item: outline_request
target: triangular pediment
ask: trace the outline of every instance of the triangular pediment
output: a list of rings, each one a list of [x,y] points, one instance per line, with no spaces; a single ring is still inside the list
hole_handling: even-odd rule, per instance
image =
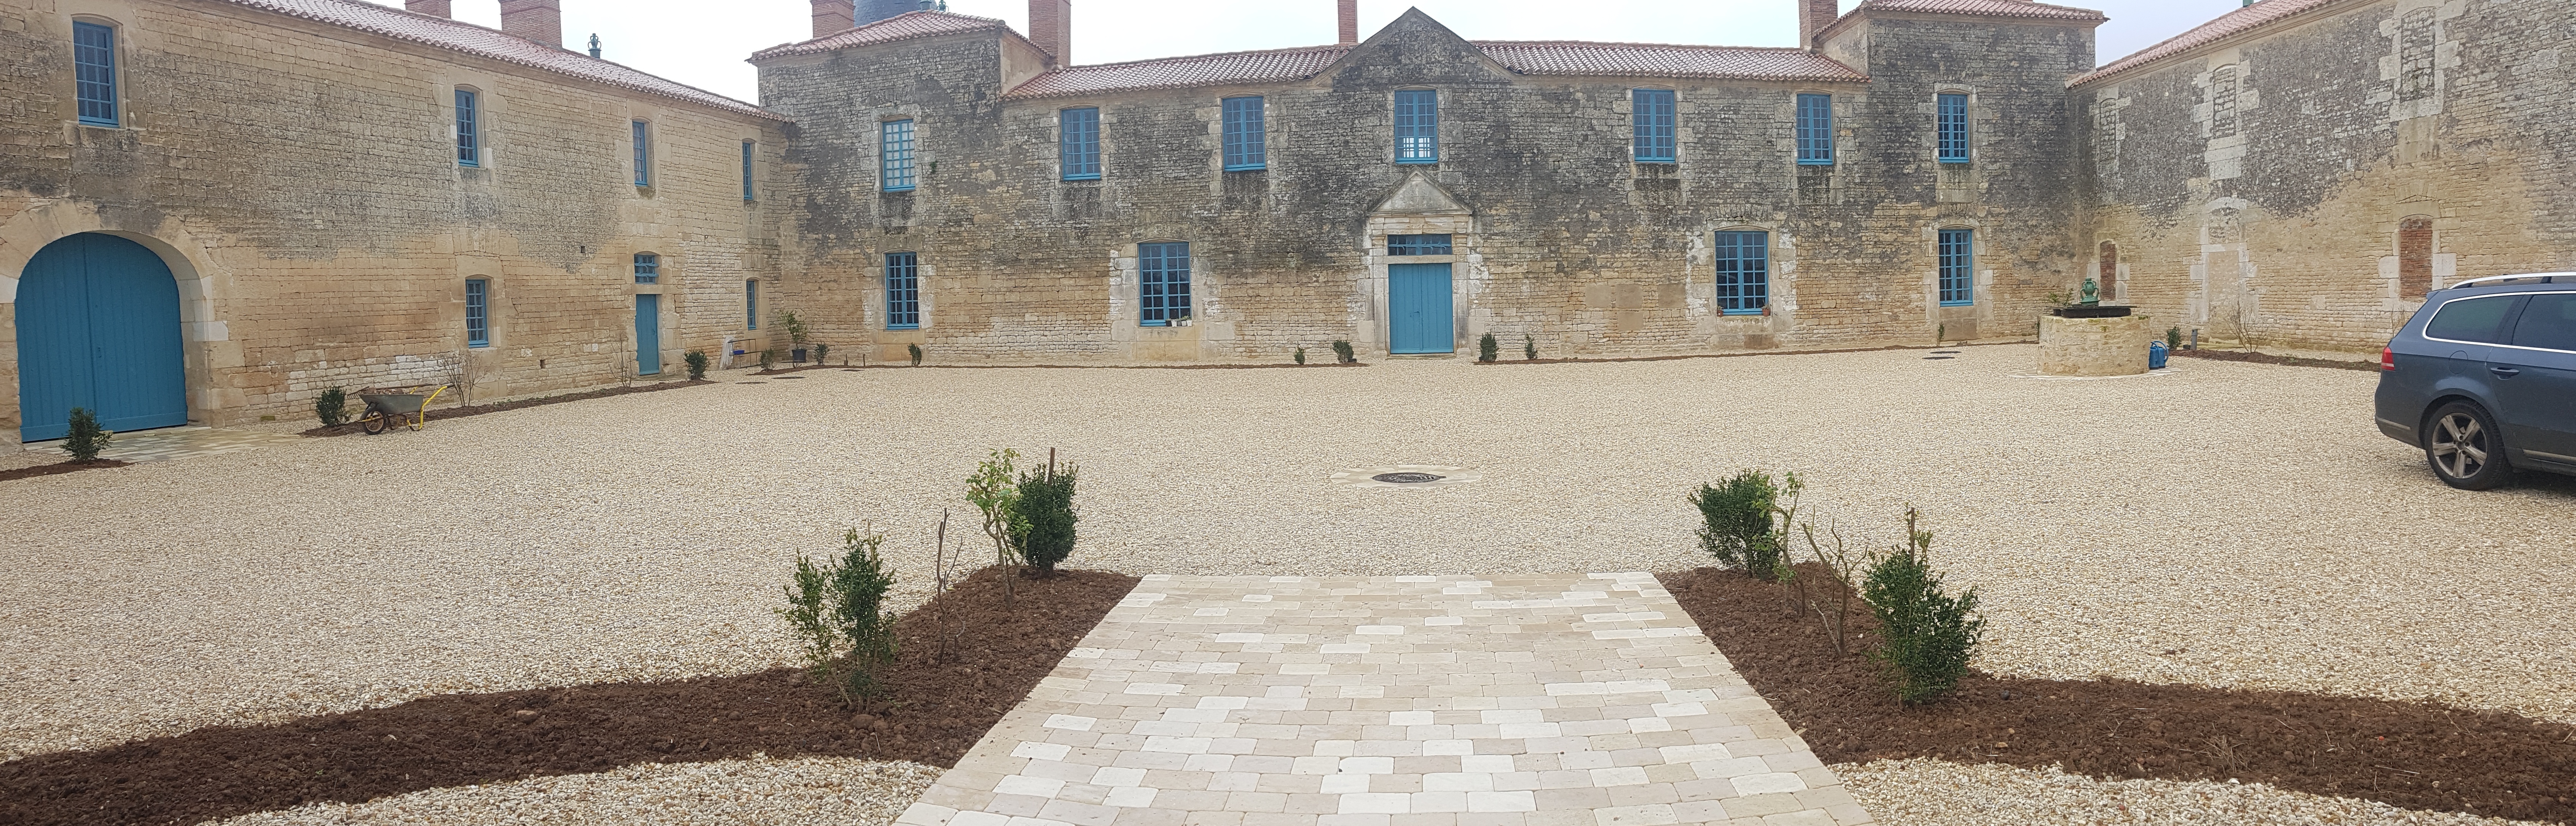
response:
[[[1476,46],[1417,8],[1410,8],[1395,20],[1353,48],[1319,74],[1333,83],[1348,82],[1341,76],[1354,67],[1363,67],[1374,81],[1399,83],[1438,82],[1443,74],[1455,75],[1460,69],[1468,69],[1478,76],[1510,76],[1512,72]],[[1446,67],[1446,72],[1423,70],[1428,67]]]
[[[1394,193],[1380,203],[1373,213],[1380,215],[1398,214],[1413,215],[1440,214],[1468,214],[1472,211],[1422,172],[1417,171],[1410,174]]]

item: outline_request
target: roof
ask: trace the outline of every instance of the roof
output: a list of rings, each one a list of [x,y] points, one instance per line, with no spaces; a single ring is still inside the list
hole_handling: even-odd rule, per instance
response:
[[[1957,14],[2020,18],[2099,22],[2107,19],[2103,13],[2094,10],[2039,3],[2032,0],[1867,0],[1854,11],[1873,10]]]
[[[1472,41],[1489,56],[1514,73],[1528,75],[1617,76],[1803,81],[1866,81],[1867,76],[1837,61],[1795,49],[1559,41]],[[1177,57],[1066,68],[1043,73],[1007,93],[1012,98],[1063,97],[1115,92],[1293,81],[1317,76],[1354,47],[1336,45]]]
[[[2332,5],[2342,0],[2259,0],[2223,15],[2174,37],[2102,66],[2069,82],[2070,86],[2093,82],[2130,72],[2209,44],[2257,29],[2301,13]]]
[[[432,46],[737,113],[777,120],[786,119],[755,105],[649,74],[632,68],[561,48],[558,44],[543,44],[477,25],[354,0],[218,0],[231,4],[354,29],[398,40]]]
[[[827,52],[850,47],[879,44],[910,39],[984,31],[1011,32],[1005,21],[932,10],[908,12],[861,26],[810,40],[776,46],[754,53],[749,59],[754,61],[783,56]]]

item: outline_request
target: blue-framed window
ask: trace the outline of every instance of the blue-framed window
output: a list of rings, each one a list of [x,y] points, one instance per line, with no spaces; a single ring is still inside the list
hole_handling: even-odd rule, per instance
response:
[[[1945,163],[1967,163],[1970,159],[1970,144],[1968,95],[1959,93],[1938,94],[1937,110],[1938,161]]]
[[[485,347],[490,345],[489,314],[489,298],[488,281],[484,279],[467,279],[466,284],[466,322],[467,342],[470,347]]]
[[[1973,282],[1974,248],[1973,229],[1940,229],[1938,241],[1939,275],[1939,298],[1941,306],[1965,306],[1973,304]]]
[[[1436,163],[1438,159],[1438,116],[1437,93],[1432,90],[1399,90],[1394,93],[1394,130],[1397,163]]]
[[[1673,90],[1650,89],[1633,89],[1632,96],[1634,139],[1634,161],[1642,163],[1677,163],[1676,120],[1676,94]]]
[[[638,284],[658,284],[659,266],[659,258],[657,254],[647,253],[637,253],[633,257],[634,282]]]
[[[754,170],[756,141],[743,141],[741,163],[743,194],[743,201],[755,201]]]
[[[919,288],[917,252],[896,252],[886,254],[885,268],[887,328],[891,330],[919,329]]]
[[[1715,296],[1722,314],[1762,314],[1768,298],[1768,233],[1760,231],[1724,231],[1715,234],[1714,255]]]
[[[758,280],[745,280],[745,294],[746,330],[758,330],[759,308]]]
[[[1389,256],[1432,256],[1452,254],[1452,236],[1448,234],[1390,234],[1388,239]]]
[[[1223,169],[1227,172],[1266,169],[1264,97],[1230,97],[1222,100]]]
[[[651,172],[650,133],[648,121],[634,120],[631,124],[633,151],[634,186],[650,186],[652,181]]]
[[[120,125],[114,48],[115,30],[110,26],[74,21],[73,28],[75,45],[76,92],[79,121],[84,124],[111,127]]]
[[[1099,109],[1092,107],[1061,109],[1059,115],[1061,178],[1065,180],[1096,180],[1102,178]]]
[[[460,166],[472,167],[479,166],[479,111],[477,94],[471,90],[459,88],[454,91],[457,162]]]
[[[884,122],[881,127],[881,190],[886,191],[908,191],[915,188],[914,162],[915,146],[913,120],[906,119]]]
[[[1188,319],[1191,315],[1190,292],[1190,245],[1185,242],[1169,243],[1145,243],[1139,245],[1141,326],[1164,326],[1176,320]]]
[[[1834,163],[1834,150],[1831,95],[1801,92],[1796,97],[1796,111],[1795,126],[1797,149],[1797,163],[1807,165],[1829,165]]]

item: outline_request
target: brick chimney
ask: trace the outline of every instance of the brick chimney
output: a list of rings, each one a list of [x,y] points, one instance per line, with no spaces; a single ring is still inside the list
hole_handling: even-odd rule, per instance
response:
[[[501,0],[502,30],[506,33],[555,48],[561,48],[561,15],[558,0]]]
[[[1059,67],[1073,65],[1070,55],[1070,0],[1029,0],[1029,38],[1034,44],[1051,55]]]
[[[445,18],[452,18],[451,0],[405,0],[405,7],[408,11]]]
[[[1800,48],[1812,51],[1821,50],[1820,35],[1839,18],[1838,0],[1798,0],[1800,11]]]
[[[853,28],[855,11],[853,0],[812,0],[813,37],[818,38]]]
[[[1358,31],[1357,0],[1338,0],[1338,43],[1346,45],[1358,43]]]

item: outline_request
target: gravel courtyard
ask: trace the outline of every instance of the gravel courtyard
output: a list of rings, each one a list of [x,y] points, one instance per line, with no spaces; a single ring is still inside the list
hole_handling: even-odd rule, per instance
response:
[[[2169,374],[2092,382],[2030,379],[2034,347],[2004,344],[1934,362],[1919,351],[1494,367],[1431,360],[1314,370],[828,370],[620,397],[445,421],[418,433],[314,439],[262,450],[7,482],[0,584],[0,759],[227,724],[267,722],[436,694],[757,671],[788,662],[793,651],[771,609],[796,553],[825,553],[858,524],[884,529],[908,600],[926,596],[932,525],[951,509],[951,538],[981,539],[961,485],[986,448],[1008,444],[1082,465],[1083,544],[1070,565],[1135,573],[1340,575],[1672,570],[1696,565],[1686,489],[1746,466],[1799,471],[1811,513],[1873,543],[1896,541],[1903,506],[1921,506],[1954,582],[1979,584],[1991,622],[1982,667],[2007,674],[2273,688],[2448,703],[2576,723],[2576,483],[2543,479],[2491,494],[2454,491],[2432,480],[2417,454],[2371,427],[2371,373],[2178,359]],[[1335,471],[1401,463],[1475,468],[1477,481],[1422,490],[1363,489],[1328,481]]]

